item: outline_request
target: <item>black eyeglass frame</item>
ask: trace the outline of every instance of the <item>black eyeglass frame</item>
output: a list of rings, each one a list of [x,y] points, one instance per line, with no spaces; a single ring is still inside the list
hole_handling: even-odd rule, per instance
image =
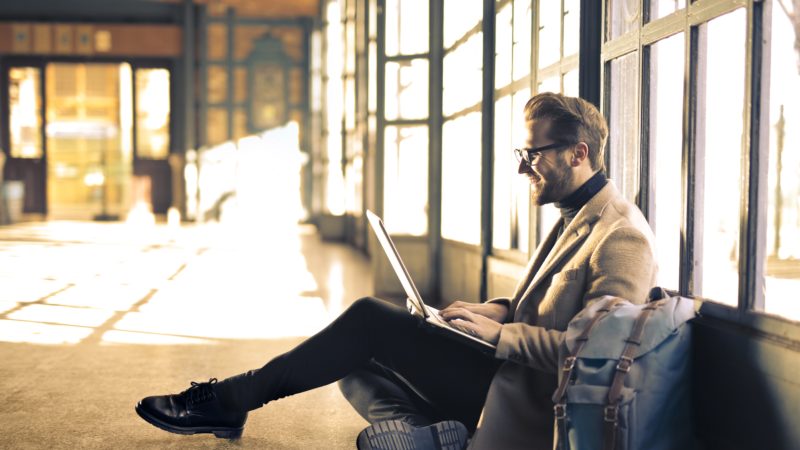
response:
[[[513,149],[518,162],[525,162],[529,167],[532,163],[532,162],[539,158],[544,151],[559,150],[575,145],[576,143],[555,142],[555,143],[533,148],[519,148]]]

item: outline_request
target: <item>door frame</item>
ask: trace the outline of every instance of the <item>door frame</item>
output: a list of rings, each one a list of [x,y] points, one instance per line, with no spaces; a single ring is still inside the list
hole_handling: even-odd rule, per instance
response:
[[[132,69],[133,109],[134,120],[132,142],[134,172],[139,165],[136,130],[136,98],[135,75],[137,69],[148,68],[164,68],[170,72],[170,135],[169,154],[177,152],[176,143],[176,91],[175,86],[176,58],[130,58],[93,56],[89,57],[77,56],[22,56],[3,56],[0,60],[0,147],[6,156],[2,180],[17,180],[24,177],[26,167],[31,165],[27,158],[12,158],[10,150],[10,100],[8,95],[9,79],[9,69],[16,67],[37,67],[40,71],[41,123],[42,157],[34,160],[41,166],[32,172],[36,188],[29,191],[38,193],[37,198],[33,201],[26,191],[25,213],[48,215],[47,177],[48,157],[46,131],[47,123],[46,68],[49,63],[85,63],[89,64],[104,63],[114,64],[129,63]],[[160,166],[160,160],[143,160],[154,161]],[[169,167],[168,159],[162,163]],[[145,162],[145,166],[154,164]],[[166,184],[171,187],[171,183]]]

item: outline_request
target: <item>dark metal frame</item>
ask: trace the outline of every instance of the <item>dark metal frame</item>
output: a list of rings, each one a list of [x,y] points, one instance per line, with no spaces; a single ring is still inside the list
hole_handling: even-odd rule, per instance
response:
[[[695,296],[699,309],[706,319],[735,323],[746,328],[747,332],[767,339],[789,348],[800,348],[800,326],[790,319],[763,314],[763,262],[765,254],[764,230],[767,215],[755,205],[766,204],[766,135],[769,131],[768,116],[769,82],[764,63],[770,57],[766,52],[764,33],[769,30],[769,3],[758,0],[708,0],[688,3],[685,8],[651,22],[649,4],[645,1],[640,29],[603,44],[603,61],[606,66],[614,59],[629,52],[641,52],[642,69],[640,102],[642,131],[641,141],[642,169],[641,187],[644,193],[639,204],[647,215],[649,208],[649,143],[648,139],[649,47],[672,34],[683,33],[685,37],[685,62],[683,120],[682,189],[682,211],[679,294],[693,297],[696,280],[694,262],[698,242],[696,216],[698,161],[702,151],[697,144],[699,109],[703,94],[697,87],[703,75],[699,60],[702,36],[699,28],[713,19],[740,8],[747,11],[745,74],[745,111],[742,154],[739,237],[739,285],[737,306],[733,307]],[[607,78],[603,96],[607,103],[610,95]]]

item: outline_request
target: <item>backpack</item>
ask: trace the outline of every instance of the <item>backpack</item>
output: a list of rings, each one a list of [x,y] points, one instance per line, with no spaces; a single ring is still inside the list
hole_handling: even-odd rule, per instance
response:
[[[667,293],[659,288],[653,288],[646,304],[637,305],[616,297],[605,296],[589,305],[571,320],[559,349],[559,385],[553,396],[556,427],[556,450],[655,450],[692,449],[693,435],[691,426],[690,345],[690,327],[685,323],[695,316],[694,301],[680,297],[662,298]]]

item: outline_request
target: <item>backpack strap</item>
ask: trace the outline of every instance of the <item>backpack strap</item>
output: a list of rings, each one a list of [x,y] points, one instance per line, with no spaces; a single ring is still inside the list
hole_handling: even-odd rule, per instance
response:
[[[656,301],[646,305],[640,313],[635,323],[618,362],[608,394],[608,402],[604,410],[604,450],[613,450],[615,445],[618,417],[619,404],[622,397],[621,393],[625,377],[630,370],[634,360],[633,359],[635,352],[641,343],[641,339],[644,333],[645,323],[654,311],[666,303],[663,301]]]
[[[580,335],[576,340],[576,345],[574,351],[564,360],[562,368],[562,377],[558,387],[553,397],[555,417],[557,422],[558,430],[562,431],[563,438],[559,440],[559,448],[563,450],[566,437],[566,405],[565,401],[566,393],[566,389],[572,376],[577,356],[588,340],[590,332],[597,322],[614,308],[620,305],[624,300],[620,298],[615,298],[599,309]]]

